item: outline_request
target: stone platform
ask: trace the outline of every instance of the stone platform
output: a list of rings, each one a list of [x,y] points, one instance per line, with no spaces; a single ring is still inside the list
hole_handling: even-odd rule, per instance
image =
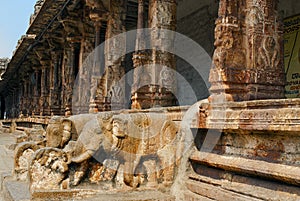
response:
[[[300,171],[300,99],[280,99],[278,100],[269,100],[238,102],[232,102],[216,104],[202,103],[199,109],[199,121],[193,127],[199,130],[194,142],[197,148],[190,157],[192,168],[188,174],[190,179],[186,182],[188,190],[195,195],[200,195],[215,200],[300,200],[300,177],[299,179]]]
[[[198,119],[195,119],[191,129],[197,130],[194,150],[189,156],[189,163],[183,173],[180,192],[183,199],[177,197],[168,191],[131,189],[125,192],[114,190],[103,191],[96,188],[77,188],[66,190],[57,190],[37,191],[30,196],[27,183],[17,182],[6,178],[3,187],[5,200],[65,200],[107,200],[112,201],[117,200],[138,201],[147,200],[151,201],[188,200],[202,200],[206,201],[213,200],[250,200],[254,201],[263,200],[289,200],[293,201],[300,200],[300,126],[300,99],[282,99],[280,100],[272,100],[252,101],[236,103],[231,102],[219,104],[211,104],[206,101],[199,102],[199,110]],[[16,143],[17,134],[4,134],[0,135],[2,158],[11,165],[4,165],[3,175],[9,175],[12,165],[12,150],[7,145]],[[172,114],[172,119],[178,121],[183,118],[178,108],[168,108],[168,114]],[[212,150],[205,149],[207,141],[213,145]],[[24,191],[21,198],[20,189]]]

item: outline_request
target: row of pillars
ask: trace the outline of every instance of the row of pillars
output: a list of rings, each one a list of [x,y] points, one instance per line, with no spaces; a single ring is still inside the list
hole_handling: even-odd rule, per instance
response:
[[[159,29],[163,28],[175,31],[176,27],[176,10],[177,4],[175,0],[166,1],[156,0],[150,0],[148,7],[149,13],[147,17],[145,0],[138,0],[138,16],[136,42],[136,50],[133,56],[133,67],[134,69],[133,84],[131,88],[131,109],[144,109],[163,106],[172,106],[176,104],[176,80],[174,72],[176,65],[175,56],[163,50],[156,50],[156,47],[162,46],[162,42],[168,44],[173,44],[174,37],[161,34]],[[90,113],[109,110],[126,108],[125,103],[125,82],[119,79],[123,77],[125,69],[122,62],[124,58],[126,49],[114,44],[120,44],[126,48],[126,38],[122,39],[119,38],[111,40],[123,40],[121,41],[110,41],[106,46],[111,49],[105,56],[105,68],[98,67],[100,62],[95,58],[95,69],[100,70],[100,77],[96,76],[92,77],[91,81]],[[110,39],[115,35],[125,31],[122,20],[122,15],[115,14],[115,19],[108,19],[107,28],[106,39]],[[152,31],[151,36],[151,50],[146,50],[146,40],[143,29],[147,18],[149,27]],[[110,34],[110,29],[117,24],[120,30],[113,30],[114,34]],[[99,29],[96,33],[96,48],[99,44],[97,39],[100,34]],[[97,18],[93,15],[100,25],[101,17]],[[100,56],[96,49],[95,53],[99,58]],[[92,72],[97,76],[99,72]],[[101,94],[97,93],[100,87]],[[108,58],[120,58],[111,60]]]
[[[34,72],[32,74],[28,74],[20,85],[20,115],[36,115],[34,116],[62,115],[66,113],[70,107],[72,102],[72,89],[76,76],[76,68],[78,68],[78,46],[74,44],[71,46],[65,46],[65,50],[58,50],[54,52],[51,52],[51,57],[46,60],[40,60],[39,65],[37,64],[33,68]]]
[[[210,90],[211,94],[209,100],[213,102],[258,100],[265,99],[277,99],[284,98],[285,75],[283,61],[283,29],[281,20],[278,15],[278,0],[221,0],[219,7],[219,16],[216,21],[215,36],[215,50],[209,80],[211,84]],[[138,22],[137,25],[136,51],[133,56],[134,68],[134,83],[132,89],[132,109],[150,108],[157,106],[170,106],[176,104],[174,94],[176,94],[176,79],[174,74],[176,63],[175,57],[171,53],[155,49],[148,51],[144,50],[146,45],[143,39],[144,35],[142,28],[145,28],[144,19],[145,5],[143,0],[139,0]],[[163,47],[162,41],[166,44],[173,44],[174,38],[169,36],[165,37],[158,34],[161,28],[175,31],[176,27],[176,1],[169,1],[149,0],[149,10],[148,23],[151,30],[151,47]]]
[[[278,17],[276,0],[220,0],[219,17],[216,21],[215,38],[215,50],[213,58],[213,65],[210,72],[211,92],[210,100],[218,100],[221,96],[230,101],[239,101],[276,98],[284,98],[285,75],[283,70],[282,35],[281,23]],[[160,28],[176,31],[176,0],[150,0],[148,5],[149,11],[148,17],[145,17],[145,0],[138,0],[138,14],[136,44],[136,50],[133,56],[134,73],[131,94],[131,109],[143,109],[158,106],[172,106],[176,104],[176,86],[175,69],[176,63],[175,56],[165,50],[154,48],[146,51],[146,43],[143,31],[145,27],[145,19],[148,19],[148,27],[152,30],[150,34],[151,40],[151,47],[158,47],[164,44],[173,44],[175,37],[163,35],[159,33]],[[76,71],[76,47],[71,45],[62,55],[65,60],[58,56],[53,56],[54,60],[50,65],[46,60],[42,66],[49,66],[54,65],[51,69],[43,67],[41,71],[35,71],[35,79],[41,82],[40,94],[34,94],[39,101],[40,111],[34,111],[44,115],[49,115],[56,110],[61,111],[58,105],[63,105],[67,115],[71,115],[72,99],[72,93]],[[114,50],[110,55],[100,56],[96,48],[93,70],[97,71],[94,77],[88,77],[91,81],[89,105],[83,110],[93,112],[111,110],[112,101],[116,95],[117,87],[124,91],[125,83],[118,86],[114,85],[124,73],[122,62],[124,50],[119,50],[113,43],[107,45]],[[118,10],[107,22],[106,38],[110,38],[117,34],[125,31],[124,20],[124,14],[127,10]],[[90,15],[95,27],[95,47],[97,48],[101,42],[100,40],[102,21],[106,19],[107,11],[99,9]],[[119,94],[118,101],[121,109],[125,96]],[[121,58],[113,62],[108,59],[113,55]],[[120,9],[126,7],[118,3],[115,7]],[[29,93],[25,83],[24,94]],[[61,83],[62,93],[59,92],[59,83]],[[114,74],[112,79],[109,74]],[[105,59],[105,63],[100,59]],[[63,75],[59,78],[59,74]]]

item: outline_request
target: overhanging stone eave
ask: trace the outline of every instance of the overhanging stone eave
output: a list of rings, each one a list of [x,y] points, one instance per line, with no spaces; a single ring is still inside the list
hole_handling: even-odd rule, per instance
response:
[[[28,29],[26,33],[27,34],[41,34],[43,30],[47,27],[49,23],[55,16],[58,12],[58,10],[69,0],[45,0],[44,4],[43,5],[31,24]]]
[[[14,53],[14,54],[7,67],[7,69],[5,73],[3,74],[2,79],[0,82],[0,92],[2,95],[6,94],[5,92],[9,85],[12,77],[16,72],[19,66],[19,64],[20,66],[24,57],[26,57],[26,53],[29,49],[29,48],[33,43],[35,40],[35,36],[33,35],[25,35],[27,36],[23,37],[21,42],[18,46]]]

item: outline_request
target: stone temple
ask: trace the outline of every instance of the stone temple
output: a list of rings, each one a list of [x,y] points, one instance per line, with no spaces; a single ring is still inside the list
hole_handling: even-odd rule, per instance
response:
[[[299,0],[107,0],[37,0],[26,35],[22,36],[10,61],[2,61],[5,71],[0,80],[1,118],[0,153],[4,164],[13,158],[10,168],[0,168],[2,199],[9,200],[120,200],[134,201],[163,200],[167,201],[196,200],[300,200],[300,98],[285,98],[286,76],[284,64],[286,53],[284,46],[284,19],[298,14],[300,7]]]

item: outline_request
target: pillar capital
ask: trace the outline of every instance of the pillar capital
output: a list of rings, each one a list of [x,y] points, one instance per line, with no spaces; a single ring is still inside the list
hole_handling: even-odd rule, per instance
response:
[[[86,5],[90,8],[90,12],[89,15],[90,19],[94,22],[100,21],[107,20],[109,12],[108,12],[106,8],[103,4],[102,1],[96,0],[86,0]]]
[[[51,64],[51,60],[40,60],[41,68],[44,69],[49,68]]]

